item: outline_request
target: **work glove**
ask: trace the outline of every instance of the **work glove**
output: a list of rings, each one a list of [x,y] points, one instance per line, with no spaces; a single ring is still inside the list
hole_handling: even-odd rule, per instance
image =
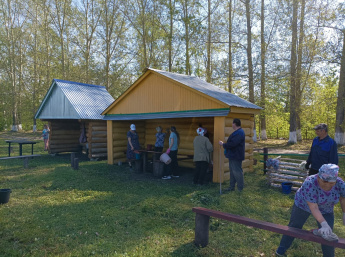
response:
[[[342,217],[343,225],[345,225],[345,214],[344,212]]]
[[[309,167],[311,163],[306,163],[305,166],[305,170],[309,170]]]
[[[328,224],[327,221],[323,221],[321,224],[321,228],[319,229],[319,233],[320,232],[322,236],[327,236],[331,234],[332,233],[332,229],[331,228]]]
[[[171,150],[170,149],[169,147],[166,152],[166,154],[169,154]]]

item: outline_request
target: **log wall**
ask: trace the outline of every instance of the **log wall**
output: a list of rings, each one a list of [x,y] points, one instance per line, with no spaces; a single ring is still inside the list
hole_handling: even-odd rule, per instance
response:
[[[49,136],[49,153],[54,154],[54,153],[69,152],[75,152],[80,151],[79,137],[80,135],[80,123],[76,120],[52,120],[48,122],[50,131]]]
[[[239,118],[241,121],[241,126],[245,133],[245,159],[242,163],[243,172],[253,171],[253,152],[254,120],[254,116],[251,114],[242,114],[230,113],[225,119],[225,126],[224,130],[225,136],[224,141],[226,142],[228,138],[234,131],[232,127],[232,123],[234,118]],[[224,180],[230,180],[229,161],[227,158],[224,158]]]
[[[253,142],[254,114],[242,114],[230,113],[227,117],[223,117],[222,128],[215,133],[216,118],[212,117],[186,118],[145,120],[137,121],[109,121],[108,131],[111,131],[111,135],[108,134],[108,144],[110,156],[109,164],[126,161],[127,139],[126,135],[129,130],[130,124],[134,123],[136,126],[140,144],[142,148],[147,148],[148,144],[154,145],[156,140],[156,127],[161,126],[164,132],[172,126],[175,126],[180,135],[180,143],[178,151],[179,157],[190,155],[194,155],[193,140],[197,136],[196,129],[201,125],[207,129],[210,140],[215,150],[210,159],[215,159],[213,182],[217,182],[230,179],[229,164],[218,144],[218,140],[227,141],[228,137],[233,132],[232,125],[233,118],[239,118],[246,137],[245,154],[245,159],[243,162],[243,172],[253,171]],[[194,163],[192,159],[179,161],[179,166],[183,167],[194,168]],[[168,139],[169,135],[167,135],[165,141],[164,150],[168,149]]]
[[[50,132],[49,135],[49,153],[74,152],[79,152],[84,144],[80,144],[79,139],[82,132],[83,124],[84,122],[85,126],[87,139],[88,155],[89,158],[107,158],[107,130],[106,121],[80,120],[50,120],[49,123]]]
[[[94,120],[90,121],[86,121],[85,124],[87,132],[87,143],[88,141],[89,152],[88,156],[90,159],[95,158],[107,158],[107,125],[106,121],[99,120]],[[82,130],[82,125],[81,128]]]
[[[156,133],[156,127],[161,126],[164,132],[172,126],[175,126],[177,131],[180,136],[180,142],[178,152],[179,158],[188,155],[194,155],[194,150],[193,143],[194,139],[197,135],[196,131],[200,124],[207,129],[211,143],[213,144],[213,134],[214,126],[213,117],[201,117],[197,118],[188,118],[172,119],[168,119],[146,120],[146,133],[145,148],[149,144],[155,145],[156,139],[155,135]],[[194,164],[192,159],[187,160],[179,161],[179,166],[184,167],[190,168],[194,168]],[[166,150],[169,146],[169,134],[167,134],[165,139],[164,150]]]
[[[143,149],[145,142],[145,121],[113,121],[112,124],[112,141],[113,159],[113,163],[116,163],[120,161],[123,162],[127,161],[126,153],[127,149],[127,144],[128,140],[127,137],[127,133],[130,129],[130,124],[135,124],[136,126],[136,132],[138,133],[139,139],[139,143]]]

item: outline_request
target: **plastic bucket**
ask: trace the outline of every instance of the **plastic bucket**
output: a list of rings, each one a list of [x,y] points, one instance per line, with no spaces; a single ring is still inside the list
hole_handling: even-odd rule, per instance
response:
[[[171,160],[171,159],[168,154],[164,153],[160,156],[160,161],[166,164],[170,164]]]
[[[291,193],[292,185],[294,185],[290,182],[283,182],[282,185],[282,193],[286,194],[290,194]]]
[[[11,189],[0,189],[0,204],[4,204],[9,202],[10,194],[12,192]]]

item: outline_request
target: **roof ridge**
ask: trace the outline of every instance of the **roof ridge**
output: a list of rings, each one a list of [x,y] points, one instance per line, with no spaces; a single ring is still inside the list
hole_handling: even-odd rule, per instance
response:
[[[105,88],[104,86],[98,85],[90,84],[79,82],[65,80],[57,79],[52,79],[56,82],[66,83],[70,84],[74,84],[84,86],[99,87]]]

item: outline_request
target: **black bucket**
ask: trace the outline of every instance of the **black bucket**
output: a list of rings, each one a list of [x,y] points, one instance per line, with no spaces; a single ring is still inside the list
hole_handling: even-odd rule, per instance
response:
[[[0,189],[0,204],[4,204],[9,202],[10,194],[12,192],[11,189]]]

